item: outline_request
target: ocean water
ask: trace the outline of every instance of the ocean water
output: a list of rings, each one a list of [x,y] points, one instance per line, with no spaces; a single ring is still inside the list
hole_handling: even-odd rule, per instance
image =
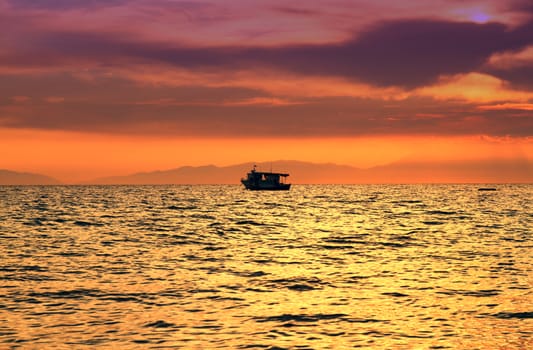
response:
[[[479,191],[477,185],[418,185],[306,186],[294,186],[290,192],[249,192],[238,186],[100,186],[0,187],[0,349],[56,349],[129,348],[178,349],[533,349],[533,290],[532,185],[496,185],[496,191]]]

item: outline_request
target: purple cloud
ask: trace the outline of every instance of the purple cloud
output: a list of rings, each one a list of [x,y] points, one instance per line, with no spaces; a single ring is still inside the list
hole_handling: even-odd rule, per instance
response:
[[[130,0],[9,0],[8,2],[12,8],[21,9],[30,9],[53,10],[68,10],[82,8],[84,9],[89,8],[108,7],[121,5],[132,1]]]
[[[21,65],[58,64],[79,60],[90,60],[101,65],[125,64],[134,62],[163,63],[189,69],[236,69],[264,67],[318,76],[338,76],[381,86],[400,86],[412,88],[433,82],[440,76],[481,70],[486,61],[493,53],[519,49],[533,42],[531,22],[512,31],[501,24],[493,23],[480,24],[474,23],[419,20],[385,22],[367,30],[351,40],[339,43],[314,45],[293,45],[277,47],[248,47],[244,46],[216,47],[187,47],[174,44],[136,40],[131,37],[97,33],[55,32],[25,38],[25,53],[14,52],[3,57],[4,63]]]
[[[361,34],[353,40],[335,45],[282,48],[276,51],[267,52],[267,60],[283,67],[309,74],[334,75],[352,78],[383,86],[395,86],[415,87],[430,83],[443,74],[465,73],[479,68],[492,53],[520,47],[527,43],[526,39],[507,32],[505,26],[493,23],[483,24],[417,20],[389,22],[375,27]],[[255,56],[264,56],[257,52]]]

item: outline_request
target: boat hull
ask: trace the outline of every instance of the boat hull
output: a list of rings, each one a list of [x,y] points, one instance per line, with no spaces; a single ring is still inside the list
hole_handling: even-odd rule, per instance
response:
[[[290,190],[291,184],[279,184],[275,185],[271,184],[254,184],[250,183],[247,181],[242,181],[242,183],[245,187],[246,189],[256,191],[286,191]]]

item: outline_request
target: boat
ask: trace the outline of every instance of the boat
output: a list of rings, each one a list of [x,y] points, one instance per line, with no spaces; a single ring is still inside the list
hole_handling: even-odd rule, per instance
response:
[[[279,190],[289,190],[292,184],[285,183],[286,178],[290,175],[287,173],[268,172],[256,171],[256,165],[254,165],[252,170],[247,173],[247,177],[241,179],[241,183],[249,190],[268,190],[272,191]]]

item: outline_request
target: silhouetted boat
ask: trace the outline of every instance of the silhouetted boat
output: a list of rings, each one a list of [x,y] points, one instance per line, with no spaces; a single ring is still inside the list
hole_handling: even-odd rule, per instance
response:
[[[256,171],[256,166],[254,165],[253,169],[248,173],[246,178],[241,179],[241,183],[249,190],[290,190],[291,184],[285,183],[285,179],[290,175],[286,173],[264,172]]]

